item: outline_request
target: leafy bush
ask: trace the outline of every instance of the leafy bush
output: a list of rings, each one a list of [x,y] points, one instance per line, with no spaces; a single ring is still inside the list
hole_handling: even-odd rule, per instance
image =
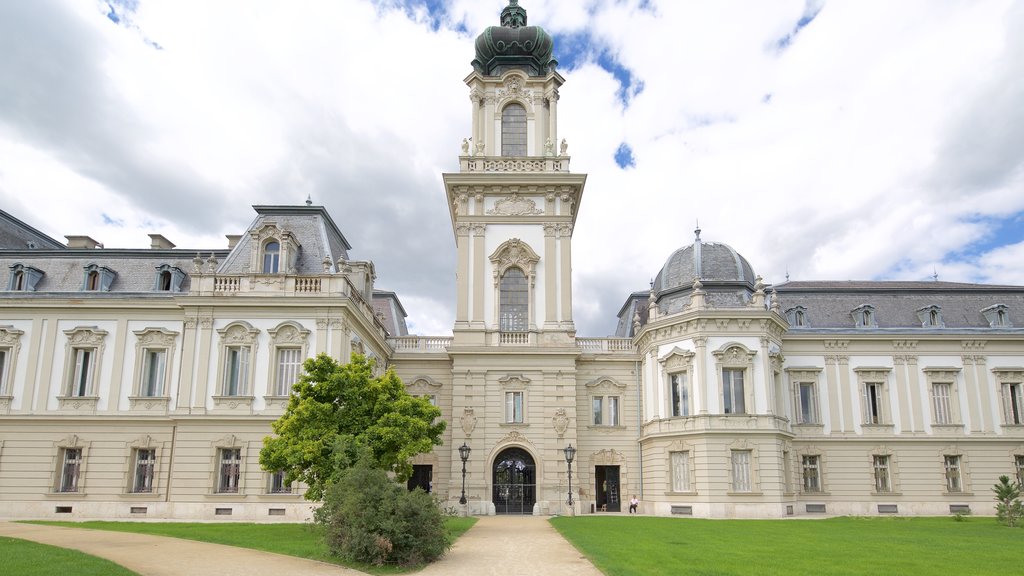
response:
[[[410,492],[389,478],[386,472],[374,466],[372,459],[364,458],[344,472],[326,491],[323,505],[317,510],[316,521],[325,527],[326,542],[332,553],[344,559],[377,565],[392,564],[407,566],[428,563],[440,557],[448,547],[442,514],[431,497],[420,489]]]
[[[995,494],[997,516],[1000,521],[1009,527],[1015,527],[1018,521],[1024,514],[1024,504],[1020,501],[1021,491],[1021,485],[1015,482],[1012,482],[1008,476],[1002,475],[992,489]]]

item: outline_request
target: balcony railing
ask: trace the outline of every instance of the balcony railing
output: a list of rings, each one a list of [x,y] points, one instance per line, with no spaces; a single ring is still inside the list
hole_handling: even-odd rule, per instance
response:
[[[395,352],[442,352],[447,351],[453,341],[453,337],[432,337],[410,336],[404,336],[388,340]]]
[[[625,352],[629,353],[636,352],[631,338],[577,338],[576,342],[581,351],[588,353],[606,353]]]

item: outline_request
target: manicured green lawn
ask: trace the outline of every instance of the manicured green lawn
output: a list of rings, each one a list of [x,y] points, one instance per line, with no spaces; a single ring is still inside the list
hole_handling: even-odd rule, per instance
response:
[[[148,534],[173,537],[254,549],[343,565],[373,574],[401,574],[416,570],[348,563],[330,555],[321,535],[319,527],[314,524],[203,523],[93,522],[40,522],[33,523]],[[450,517],[445,519],[450,541],[454,541],[476,522],[475,518]]]
[[[139,576],[138,574],[107,560],[88,555],[78,551],[46,545],[14,538],[0,537],[0,573],[21,576],[50,576],[56,574],[63,576]]]
[[[950,518],[837,518],[817,520],[710,520],[639,517],[582,516],[552,518],[552,525],[609,576],[664,574],[687,576],[791,575],[937,575],[941,574],[978,575],[1020,574],[1024,569],[1024,529],[1009,529],[998,524],[994,518],[971,518],[959,523]]]

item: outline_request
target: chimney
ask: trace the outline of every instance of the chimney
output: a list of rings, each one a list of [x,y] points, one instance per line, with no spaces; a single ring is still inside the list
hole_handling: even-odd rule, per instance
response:
[[[80,235],[65,235],[68,248],[73,249],[93,249],[102,248],[102,244],[88,236]]]
[[[151,249],[157,250],[158,249],[171,249],[175,248],[175,244],[168,240],[167,238],[160,234],[149,234],[151,241]]]
[[[226,235],[228,242],[228,248],[229,250],[234,248],[242,237],[242,235]]]

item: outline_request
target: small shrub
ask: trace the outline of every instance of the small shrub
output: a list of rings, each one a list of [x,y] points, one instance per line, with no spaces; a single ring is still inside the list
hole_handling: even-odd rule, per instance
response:
[[[1020,500],[1021,492],[1021,488],[1020,484],[1011,481],[1007,475],[1001,475],[992,490],[995,494],[997,516],[1000,521],[1009,527],[1015,527],[1018,521],[1024,514],[1024,505]]]
[[[957,512],[953,517],[954,522],[965,522],[970,514],[969,510],[968,512]]]
[[[393,564],[408,566],[423,564],[438,559],[448,547],[442,514],[432,498],[421,490],[409,491],[389,478],[384,471],[374,467],[372,461],[364,459],[344,473],[326,492],[323,505],[316,512],[317,522],[324,526],[326,542],[332,553],[345,559],[376,565]]]

